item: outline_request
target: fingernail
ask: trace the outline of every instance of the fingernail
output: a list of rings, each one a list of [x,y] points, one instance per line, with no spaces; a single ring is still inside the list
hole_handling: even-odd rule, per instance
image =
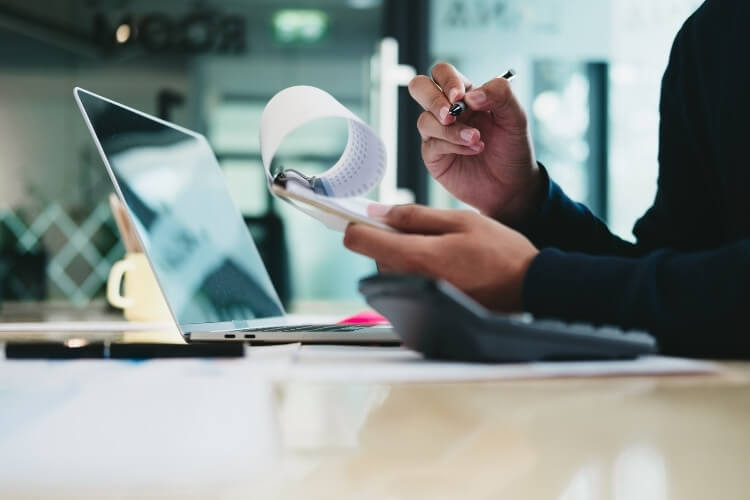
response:
[[[459,93],[458,89],[454,89],[456,88],[450,90],[448,96],[451,103],[455,103],[457,99]]]
[[[376,203],[371,203],[367,208],[368,216],[373,217],[383,217],[387,215],[392,208],[392,205],[388,205]]]
[[[475,90],[468,93],[466,97],[468,99],[476,105],[480,105],[486,102],[487,98],[485,91],[480,90]]]
[[[440,109],[439,113],[439,117],[441,121],[445,121],[446,117],[449,113],[449,109],[448,107],[444,107]]]
[[[476,131],[473,129],[465,129],[460,132],[460,136],[463,141],[467,143],[472,143],[476,135]]]
[[[480,152],[483,148],[485,143],[481,142],[475,145],[469,146],[473,151]]]

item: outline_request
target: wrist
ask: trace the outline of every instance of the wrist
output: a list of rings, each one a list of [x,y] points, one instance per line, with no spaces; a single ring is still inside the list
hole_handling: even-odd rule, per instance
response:
[[[529,167],[527,178],[524,182],[522,189],[517,189],[514,195],[501,206],[482,214],[497,220],[512,228],[517,229],[525,226],[535,217],[543,203],[548,189],[548,177],[543,167],[534,162],[533,166]]]

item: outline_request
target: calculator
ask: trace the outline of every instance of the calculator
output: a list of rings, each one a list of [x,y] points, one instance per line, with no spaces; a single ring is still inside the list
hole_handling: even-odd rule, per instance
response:
[[[413,275],[377,274],[360,280],[359,289],[371,306],[388,319],[406,346],[423,354],[426,358],[470,362],[527,362],[531,361],[625,359],[657,353],[657,341],[646,332],[624,330],[614,326],[573,323],[558,320],[535,318],[529,314],[506,314],[490,311],[447,282]]]

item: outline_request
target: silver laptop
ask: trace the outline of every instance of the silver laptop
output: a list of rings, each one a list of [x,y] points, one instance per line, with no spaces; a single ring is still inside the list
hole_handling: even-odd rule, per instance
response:
[[[295,324],[287,317],[260,256],[240,213],[233,203],[215,155],[204,136],[130,108],[80,88],[75,88],[74,95],[120,198],[127,208],[139,238],[180,332],[189,341],[325,342],[346,343],[401,343],[389,326],[338,325],[310,322]]]

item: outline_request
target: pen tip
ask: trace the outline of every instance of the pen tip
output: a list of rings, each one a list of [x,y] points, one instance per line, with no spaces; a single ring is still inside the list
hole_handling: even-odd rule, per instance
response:
[[[453,116],[457,116],[461,114],[463,112],[464,108],[460,103],[453,103],[449,108],[449,113]]]

